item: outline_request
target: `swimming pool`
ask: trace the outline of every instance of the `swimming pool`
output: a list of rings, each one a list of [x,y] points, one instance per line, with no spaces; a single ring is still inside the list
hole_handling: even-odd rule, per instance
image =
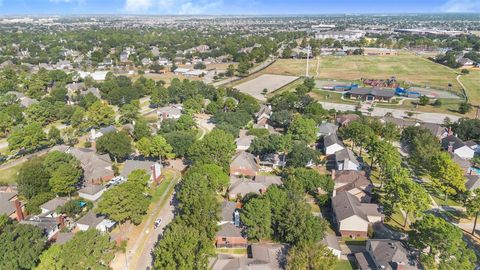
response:
[[[470,166],[469,171],[472,171],[478,175],[480,175],[480,168],[472,167],[471,168]]]

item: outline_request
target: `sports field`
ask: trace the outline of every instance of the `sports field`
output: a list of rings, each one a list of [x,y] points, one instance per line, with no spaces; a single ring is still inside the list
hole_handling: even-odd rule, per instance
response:
[[[353,80],[360,80],[361,78],[384,79],[394,76],[405,86],[418,86],[435,88],[440,89],[448,89],[448,85],[452,83],[452,90],[460,92],[461,87],[456,80],[457,71],[451,69],[410,53],[403,52],[398,55],[392,56],[321,56],[319,60],[315,59],[310,60],[309,75],[319,79],[331,79],[352,81]],[[306,60],[302,59],[279,59],[275,63],[264,70],[264,73],[300,76],[305,75]]]
[[[471,69],[470,74],[466,75],[460,77],[461,82],[464,84],[466,93],[468,97],[470,103],[471,103],[475,105],[480,105],[480,70],[475,70]]]
[[[263,92],[264,89],[268,90],[265,94],[272,92],[289,84],[298,79],[298,77],[294,76],[275,75],[269,74],[264,74],[251,80],[247,81],[235,86],[235,88],[242,92],[249,94],[257,99],[262,101],[266,101],[266,98]]]

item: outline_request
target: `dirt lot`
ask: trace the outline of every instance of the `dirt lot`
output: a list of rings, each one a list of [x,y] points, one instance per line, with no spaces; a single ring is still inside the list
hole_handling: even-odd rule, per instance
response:
[[[293,82],[299,78],[295,76],[278,75],[268,74],[263,74],[263,75],[235,86],[235,88],[239,90],[252,96],[261,101],[267,101],[263,93],[263,89],[267,89],[267,94]]]

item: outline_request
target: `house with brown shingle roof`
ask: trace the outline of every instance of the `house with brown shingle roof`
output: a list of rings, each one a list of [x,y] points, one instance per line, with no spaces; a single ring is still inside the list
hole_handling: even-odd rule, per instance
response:
[[[365,172],[363,171],[348,170],[340,171],[332,170],[332,179],[334,182],[334,188],[332,196],[333,198],[338,192],[346,191],[358,198],[362,202],[370,202],[371,198],[371,193],[373,186],[370,181],[367,177]]]
[[[234,158],[230,165],[230,175],[241,176],[251,177],[255,177],[259,171],[260,167],[257,162],[255,156],[250,153],[244,151],[240,151]]]

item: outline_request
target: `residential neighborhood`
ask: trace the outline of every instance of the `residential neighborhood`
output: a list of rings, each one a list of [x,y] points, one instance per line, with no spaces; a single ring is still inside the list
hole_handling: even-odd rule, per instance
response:
[[[480,265],[480,91],[480,6],[472,2],[455,5],[450,1],[393,4],[379,1],[342,3],[266,1],[134,1],[0,1],[0,245],[0,269],[99,269],[328,270],[369,270],[478,269]]]

